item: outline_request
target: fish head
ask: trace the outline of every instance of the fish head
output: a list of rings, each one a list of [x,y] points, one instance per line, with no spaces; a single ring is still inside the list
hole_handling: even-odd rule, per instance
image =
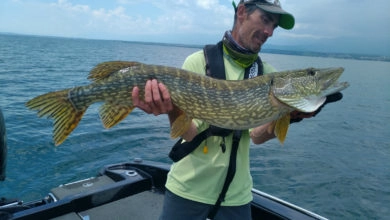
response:
[[[271,90],[272,94],[276,99],[294,109],[303,112],[313,112],[319,108],[326,100],[326,96],[340,91],[348,87],[348,83],[344,82],[339,84],[338,80],[344,70],[341,66],[337,68],[325,68],[321,69],[317,68],[310,68],[299,70],[282,72],[279,74],[275,74],[272,81]]]

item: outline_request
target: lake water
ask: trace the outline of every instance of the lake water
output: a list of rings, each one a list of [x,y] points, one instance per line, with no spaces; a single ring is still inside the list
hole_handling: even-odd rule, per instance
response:
[[[0,183],[0,197],[20,198],[26,201],[43,198],[52,187],[93,176],[106,164],[124,162],[139,157],[144,159],[170,163],[168,153],[175,140],[169,139],[169,125],[166,115],[155,117],[136,110],[118,125],[108,131],[103,128],[97,114],[98,104],[90,107],[77,128],[61,146],[55,148],[52,141],[52,120],[37,118],[36,112],[27,110],[23,103],[36,96],[51,91],[88,84],[87,76],[90,69],[100,62],[114,60],[129,60],[180,67],[186,56],[200,49],[196,48],[151,44],[143,44],[120,41],[109,41],[6,35],[0,35],[0,105],[6,120],[9,150],[8,154],[7,179]],[[285,144],[281,146],[275,139],[262,145],[253,145],[251,149],[251,166],[255,187],[263,191],[315,212],[331,219],[386,219],[390,214],[390,62],[366,61],[269,54],[261,54],[262,59],[270,63],[279,70],[313,67],[328,67],[341,66],[346,69],[340,81],[348,81],[351,86],[343,92],[344,98],[339,102],[327,105],[317,116],[291,125]]]

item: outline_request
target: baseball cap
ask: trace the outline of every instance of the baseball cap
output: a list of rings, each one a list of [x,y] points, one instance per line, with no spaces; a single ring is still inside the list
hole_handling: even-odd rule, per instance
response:
[[[279,25],[280,27],[288,30],[293,28],[295,23],[295,20],[292,14],[289,13],[282,9],[279,0],[241,0],[239,4],[254,4],[259,8],[267,12],[280,15],[278,27]]]

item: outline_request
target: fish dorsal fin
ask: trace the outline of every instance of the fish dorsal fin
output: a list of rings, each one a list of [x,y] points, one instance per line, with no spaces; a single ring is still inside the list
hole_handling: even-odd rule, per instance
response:
[[[290,122],[290,113],[287,114],[280,118],[276,121],[274,129],[274,133],[275,135],[282,145],[283,145],[284,142],[286,137]]]
[[[175,139],[183,135],[189,128],[192,122],[192,118],[188,117],[188,115],[184,112],[180,110],[177,114],[176,120],[172,123],[171,128],[171,138]]]
[[[121,61],[108,61],[110,62],[106,62],[100,63],[91,70],[89,74],[88,79],[92,80],[92,81],[96,82],[105,78],[109,76],[113,73],[125,68],[141,65],[137,62]]]

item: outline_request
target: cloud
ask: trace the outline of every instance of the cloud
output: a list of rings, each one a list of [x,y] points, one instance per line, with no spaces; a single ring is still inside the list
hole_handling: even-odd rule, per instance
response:
[[[233,14],[233,9],[222,4],[217,0],[198,0],[194,1],[178,0],[170,0],[152,1],[140,0],[92,1],[94,2],[67,0],[58,0],[54,2],[49,2],[42,0],[18,0],[16,5],[16,0],[10,0],[14,2],[9,4],[9,0],[4,0],[8,4],[6,8],[12,8],[6,17],[12,18],[11,12],[25,16],[9,25],[5,25],[0,24],[0,32],[3,28],[9,32],[19,28],[19,32],[37,34],[97,38],[111,36],[111,39],[126,38],[136,39],[138,37],[147,35],[152,36],[171,35],[195,34],[200,36],[199,40],[203,37],[214,35],[220,38],[224,31],[232,26]]]
[[[301,33],[309,33],[332,37],[348,37],[366,34],[365,31],[369,31],[372,33],[382,32],[382,34],[390,34],[390,28],[386,28],[386,31],[383,27],[386,22],[389,26],[390,16],[388,12],[390,9],[390,3],[386,0],[379,0],[375,1],[365,0],[318,0],[314,1],[310,1],[310,4],[301,4],[297,2],[294,5],[291,1],[285,5],[293,11],[296,18],[297,25],[294,29],[294,32]]]
[[[156,1],[136,0],[115,0],[111,1],[99,0],[94,1],[80,0],[59,0],[55,1],[43,0],[1,0],[0,5],[0,31],[33,34],[106,39],[111,39],[198,44],[214,43],[220,39],[225,31],[232,28],[234,11],[229,0],[162,0]],[[280,0],[284,9],[292,13],[296,19],[296,24],[293,30],[288,31],[278,28],[269,42],[281,45],[304,44],[321,44],[325,41],[339,49],[345,44],[351,44],[349,48],[360,47],[362,42],[366,42],[373,48],[390,51],[390,17],[390,3],[386,0],[378,0],[374,2],[370,0],[323,0],[309,1],[298,0],[292,1]],[[343,39],[354,39],[349,41]],[[343,40],[338,43],[339,39]]]
[[[90,11],[90,7],[87,5],[75,4],[70,3],[66,0],[57,0],[59,1],[55,3],[51,3],[51,5],[62,9],[74,12],[88,12]]]
[[[203,9],[209,10],[215,7],[218,7],[218,0],[196,0],[196,5],[202,8]]]
[[[103,33],[121,36],[127,35],[132,36],[167,34],[176,33],[180,34],[189,33],[222,34],[222,31],[216,31],[216,26],[225,28],[231,26],[231,22],[232,13],[227,13],[227,8],[218,4],[218,1],[199,1],[194,2],[184,1],[174,1],[170,0],[150,2],[146,6],[135,5],[135,1],[123,0],[117,0],[116,4],[112,4],[103,8],[97,8],[90,5],[74,3],[67,0],[59,0],[46,6],[51,13],[47,12],[49,17],[58,16],[51,21],[46,21],[47,26],[56,26],[55,22],[61,23],[68,30],[72,28],[85,36],[89,33]],[[144,6],[150,13],[145,13]],[[216,15],[220,19],[215,19]],[[60,32],[59,34],[65,34]]]

